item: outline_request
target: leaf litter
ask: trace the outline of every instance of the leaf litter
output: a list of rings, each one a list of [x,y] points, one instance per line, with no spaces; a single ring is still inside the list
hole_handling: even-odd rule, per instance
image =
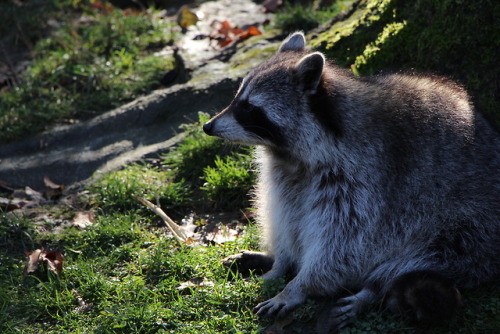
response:
[[[232,26],[230,22],[226,20],[222,21],[214,20],[210,26],[212,30],[209,35],[210,40],[216,40],[219,47],[224,47],[236,42],[241,41],[248,38],[252,36],[257,36],[263,34],[256,26],[252,25],[245,29],[240,28],[237,26]]]
[[[245,223],[234,219],[228,224],[223,222],[230,220],[223,215],[219,221],[213,221],[209,222],[213,217],[191,214],[185,217],[182,221],[182,226],[176,223],[158,206],[143,198],[135,195],[134,198],[162,218],[168,230],[181,245],[194,246],[203,246],[216,244],[220,244],[236,240],[242,234]],[[246,221],[247,217],[245,213],[242,219]]]
[[[43,269],[41,270],[40,268],[44,268],[54,274],[59,275],[63,272],[63,267],[64,257],[62,253],[58,251],[47,251],[44,247],[31,252],[26,252],[25,254],[27,258],[26,264],[22,275],[28,275],[40,273],[44,273]]]

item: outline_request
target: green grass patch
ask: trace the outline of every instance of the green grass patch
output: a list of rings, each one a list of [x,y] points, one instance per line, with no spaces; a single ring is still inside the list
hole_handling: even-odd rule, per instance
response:
[[[172,23],[163,19],[157,10],[140,11],[120,10],[109,5],[107,10],[93,10],[87,5],[81,4],[70,12],[57,9],[54,4],[51,19],[57,23],[57,27],[51,29],[47,36],[38,37],[31,50],[32,61],[20,80],[9,89],[0,92],[0,143],[10,141],[45,130],[55,123],[86,119],[127,102],[160,86],[160,80],[166,71],[174,67],[173,57],[155,55],[155,52],[173,42]],[[27,6],[26,12],[33,7]],[[29,26],[21,30],[28,30]]]
[[[248,192],[254,183],[255,179],[252,169],[252,161],[250,155],[241,153],[235,153],[223,159],[216,155],[215,167],[207,166],[204,170],[204,178],[206,182],[200,189],[204,191],[204,196],[207,201],[211,201],[215,205],[222,209],[229,210],[240,207],[243,205],[249,205],[248,198]]]
[[[174,182],[170,172],[142,163],[138,163],[126,167],[121,170],[102,175],[97,182],[91,185],[92,190],[97,194],[96,202],[101,206],[105,207],[109,210],[127,210],[137,206],[137,202],[132,196],[139,196],[154,202],[158,200],[167,208],[187,205],[190,201],[191,193],[189,185],[182,180]]]
[[[90,187],[97,195],[96,201],[102,206],[115,209],[127,210],[141,206],[132,196],[141,196],[153,202],[158,202],[165,208],[183,211],[188,211],[194,208],[203,211],[235,211],[244,210],[249,206],[250,192],[255,181],[251,156],[251,149],[228,143],[214,137],[207,136],[202,130],[202,126],[209,118],[208,114],[200,113],[198,122],[180,126],[188,134],[179,144],[162,157],[163,161],[161,166],[152,166],[145,164],[135,164],[120,170],[103,175]]]
[[[246,238],[219,246],[203,248],[180,247],[160,229],[152,227],[150,219],[144,219],[131,211],[123,214],[100,215],[94,225],[84,230],[69,230],[52,241],[65,250],[65,263],[63,276],[41,280],[34,276],[22,277],[23,255],[10,256],[0,253],[0,278],[4,284],[0,288],[0,332],[5,333],[19,332],[30,333],[44,332],[49,333],[72,332],[99,333],[155,333],[162,332],[189,333],[256,333],[259,325],[254,320],[250,310],[258,294],[259,284],[254,280],[236,280],[221,266],[220,259],[239,250],[251,246],[252,238]],[[208,286],[178,289],[179,284],[196,277],[203,277]],[[91,306],[86,311],[79,311],[78,297]],[[33,236],[37,243],[43,241],[44,236]]]

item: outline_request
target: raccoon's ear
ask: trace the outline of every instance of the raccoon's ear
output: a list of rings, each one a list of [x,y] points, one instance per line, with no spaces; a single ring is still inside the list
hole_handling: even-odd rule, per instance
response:
[[[296,64],[295,69],[295,74],[297,78],[299,83],[303,88],[304,92],[307,94],[315,94],[320,83],[323,71],[325,60],[324,56],[320,52],[316,52],[305,56]]]
[[[287,37],[282,43],[278,51],[278,53],[286,51],[300,51],[304,50],[305,46],[306,43],[304,34],[301,32],[295,32]]]

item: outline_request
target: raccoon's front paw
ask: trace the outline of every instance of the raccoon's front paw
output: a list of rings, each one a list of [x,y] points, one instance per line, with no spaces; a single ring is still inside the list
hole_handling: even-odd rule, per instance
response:
[[[305,299],[300,296],[298,296],[291,298],[282,292],[273,298],[263,302],[259,304],[253,309],[253,313],[261,317],[270,317],[283,318],[289,313],[302,303]]]
[[[363,289],[357,294],[347,297],[339,299],[329,310],[319,317],[317,325],[317,329],[318,333],[329,333],[332,331],[337,331],[343,328],[352,322],[361,311],[365,308],[367,304],[371,303],[376,300],[376,296],[370,289]]]
[[[329,331],[334,330],[339,330],[350,324],[355,318],[359,311],[356,301],[352,300],[353,296],[345,298],[339,300],[334,307],[330,309],[328,323]]]
[[[249,251],[242,251],[242,252],[232,255],[228,257],[223,260],[223,265],[227,267],[232,271],[241,273],[244,276],[248,276],[252,270],[256,275],[261,275],[269,271],[272,267],[274,262],[273,258],[265,254],[265,253]]]

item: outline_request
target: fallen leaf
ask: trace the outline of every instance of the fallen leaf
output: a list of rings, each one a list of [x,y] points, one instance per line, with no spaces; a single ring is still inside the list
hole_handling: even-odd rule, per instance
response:
[[[53,199],[57,198],[61,196],[64,189],[64,185],[60,185],[55,183],[46,176],[43,179],[45,187],[46,188],[44,193],[45,193],[46,198],[50,200]]]
[[[46,187],[52,189],[64,189],[64,185],[60,185],[55,183],[46,176],[44,176],[43,180]]]
[[[51,252],[42,252],[40,255],[40,260],[47,266],[48,270],[58,275],[62,273],[63,265],[63,257],[62,253],[54,251],[49,251]]]
[[[128,16],[136,16],[140,15],[141,12],[139,10],[131,8],[126,8],[122,10],[123,15],[127,17]]]
[[[214,282],[210,281],[206,281],[204,277],[196,277],[184,282],[179,284],[176,288],[176,289],[181,291],[185,290],[189,288],[210,287],[212,287],[215,285]]]
[[[258,35],[262,34],[260,30],[256,26],[251,26],[245,30],[237,27],[232,27],[228,20],[223,21],[215,20],[210,25],[212,29],[211,33],[209,35],[209,39],[217,41],[219,47],[223,47],[233,43],[237,41],[243,40],[249,37]]]
[[[258,28],[254,26],[250,26],[247,30],[249,36],[257,36],[262,34],[262,33]]]
[[[83,229],[87,227],[92,225],[94,221],[95,215],[93,212],[89,211],[83,211],[81,212],[77,212],[73,219],[72,218],[72,223],[73,225]]]
[[[37,272],[40,266],[40,264],[44,264],[48,270],[57,275],[61,274],[63,269],[63,257],[62,253],[56,251],[52,251],[46,252],[44,248],[42,248],[34,251],[25,253],[27,257],[27,262],[23,271],[23,275],[28,275],[33,274]]]
[[[109,14],[113,12],[114,9],[112,4],[107,2],[99,1],[92,1],[90,4],[90,8],[93,9],[98,10],[105,14]]]
[[[177,14],[177,22],[180,27],[184,29],[188,28],[188,27],[196,24],[199,20],[198,16],[192,11],[191,10],[188,5],[183,5],[179,10]]]
[[[26,252],[25,254],[27,257],[27,262],[24,269],[23,275],[28,275],[33,273],[37,271],[38,269],[39,264],[40,260],[39,259],[40,255],[43,251],[43,249],[37,249],[37,250],[30,252]]]

